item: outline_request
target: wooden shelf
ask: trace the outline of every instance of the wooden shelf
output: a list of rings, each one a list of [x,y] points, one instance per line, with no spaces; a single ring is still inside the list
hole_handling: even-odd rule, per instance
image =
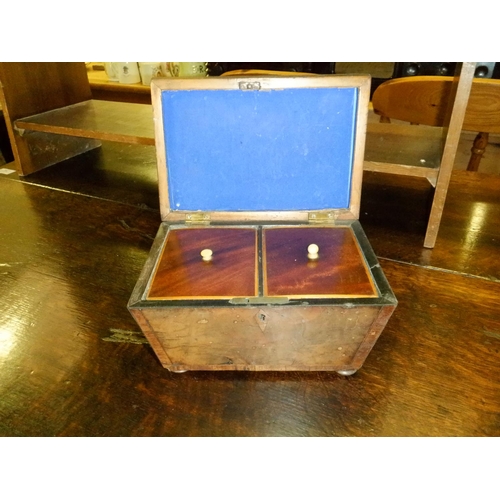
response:
[[[14,124],[18,130],[40,132],[133,144],[155,145],[151,105],[95,100],[90,100],[17,120]],[[388,172],[427,178],[434,186],[439,169],[443,146],[443,130],[438,127],[432,127],[400,124],[368,123],[364,168],[371,171]]]
[[[102,141],[109,141],[141,145],[155,145],[152,108],[151,104],[132,102],[120,99],[96,99],[90,86],[86,64],[81,62],[63,63],[0,63],[0,102],[3,107],[8,132],[19,175],[24,176],[102,146]],[[150,99],[150,89],[145,86],[136,87],[116,84],[113,88],[117,86]],[[124,95],[113,90],[111,96]],[[94,72],[102,78],[106,72]],[[110,85],[103,81],[101,85]]]
[[[95,100],[86,101],[21,119],[15,121],[15,129],[20,130],[41,132],[93,139],[112,141],[132,144],[155,145],[152,109],[151,105]]]
[[[444,144],[444,132],[442,128],[405,124],[369,123],[367,129],[364,169],[366,170],[427,178],[434,187],[438,175]]]

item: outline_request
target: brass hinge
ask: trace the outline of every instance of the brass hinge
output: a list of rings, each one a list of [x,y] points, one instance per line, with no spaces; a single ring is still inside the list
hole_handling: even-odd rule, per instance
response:
[[[308,215],[308,222],[311,224],[335,224],[336,218],[334,212],[309,212]]]
[[[194,213],[186,214],[185,221],[186,224],[199,225],[209,225],[211,221],[211,217],[210,214],[201,212],[196,212]]]

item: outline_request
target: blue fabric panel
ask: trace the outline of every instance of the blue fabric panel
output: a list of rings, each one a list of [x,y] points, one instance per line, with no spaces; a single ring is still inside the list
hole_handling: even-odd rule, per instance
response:
[[[163,91],[162,95],[170,204],[172,210],[231,211],[307,210],[345,208],[349,206],[357,108],[357,88],[300,88],[267,91],[211,90],[189,90]]]

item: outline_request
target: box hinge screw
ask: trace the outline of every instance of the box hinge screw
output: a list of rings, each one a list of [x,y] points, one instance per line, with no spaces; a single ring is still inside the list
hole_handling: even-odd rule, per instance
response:
[[[209,225],[211,221],[211,217],[210,214],[204,213],[189,213],[191,214],[186,214],[185,221],[186,224],[197,225]]]
[[[311,224],[335,224],[336,218],[334,212],[310,212],[308,215],[308,222]]]

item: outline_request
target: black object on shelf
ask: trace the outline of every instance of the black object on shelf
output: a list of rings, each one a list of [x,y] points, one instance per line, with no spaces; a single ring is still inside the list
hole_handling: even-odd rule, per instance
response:
[[[455,72],[457,64],[456,62],[397,62],[395,65],[393,78],[407,77],[412,76],[453,76]]]
[[[209,76],[219,76],[226,72],[236,70],[253,70],[258,69],[274,71],[286,71],[325,74],[334,74],[335,63],[327,62],[208,62],[208,72]]]
[[[0,109],[0,151],[6,163],[10,163],[10,162],[14,161],[14,158],[6,125],[4,116],[2,111]]]
[[[453,76],[457,68],[457,62],[397,62],[395,66],[393,78],[407,77],[412,76]],[[500,78],[500,64],[495,62],[480,62],[476,63],[475,78]]]

